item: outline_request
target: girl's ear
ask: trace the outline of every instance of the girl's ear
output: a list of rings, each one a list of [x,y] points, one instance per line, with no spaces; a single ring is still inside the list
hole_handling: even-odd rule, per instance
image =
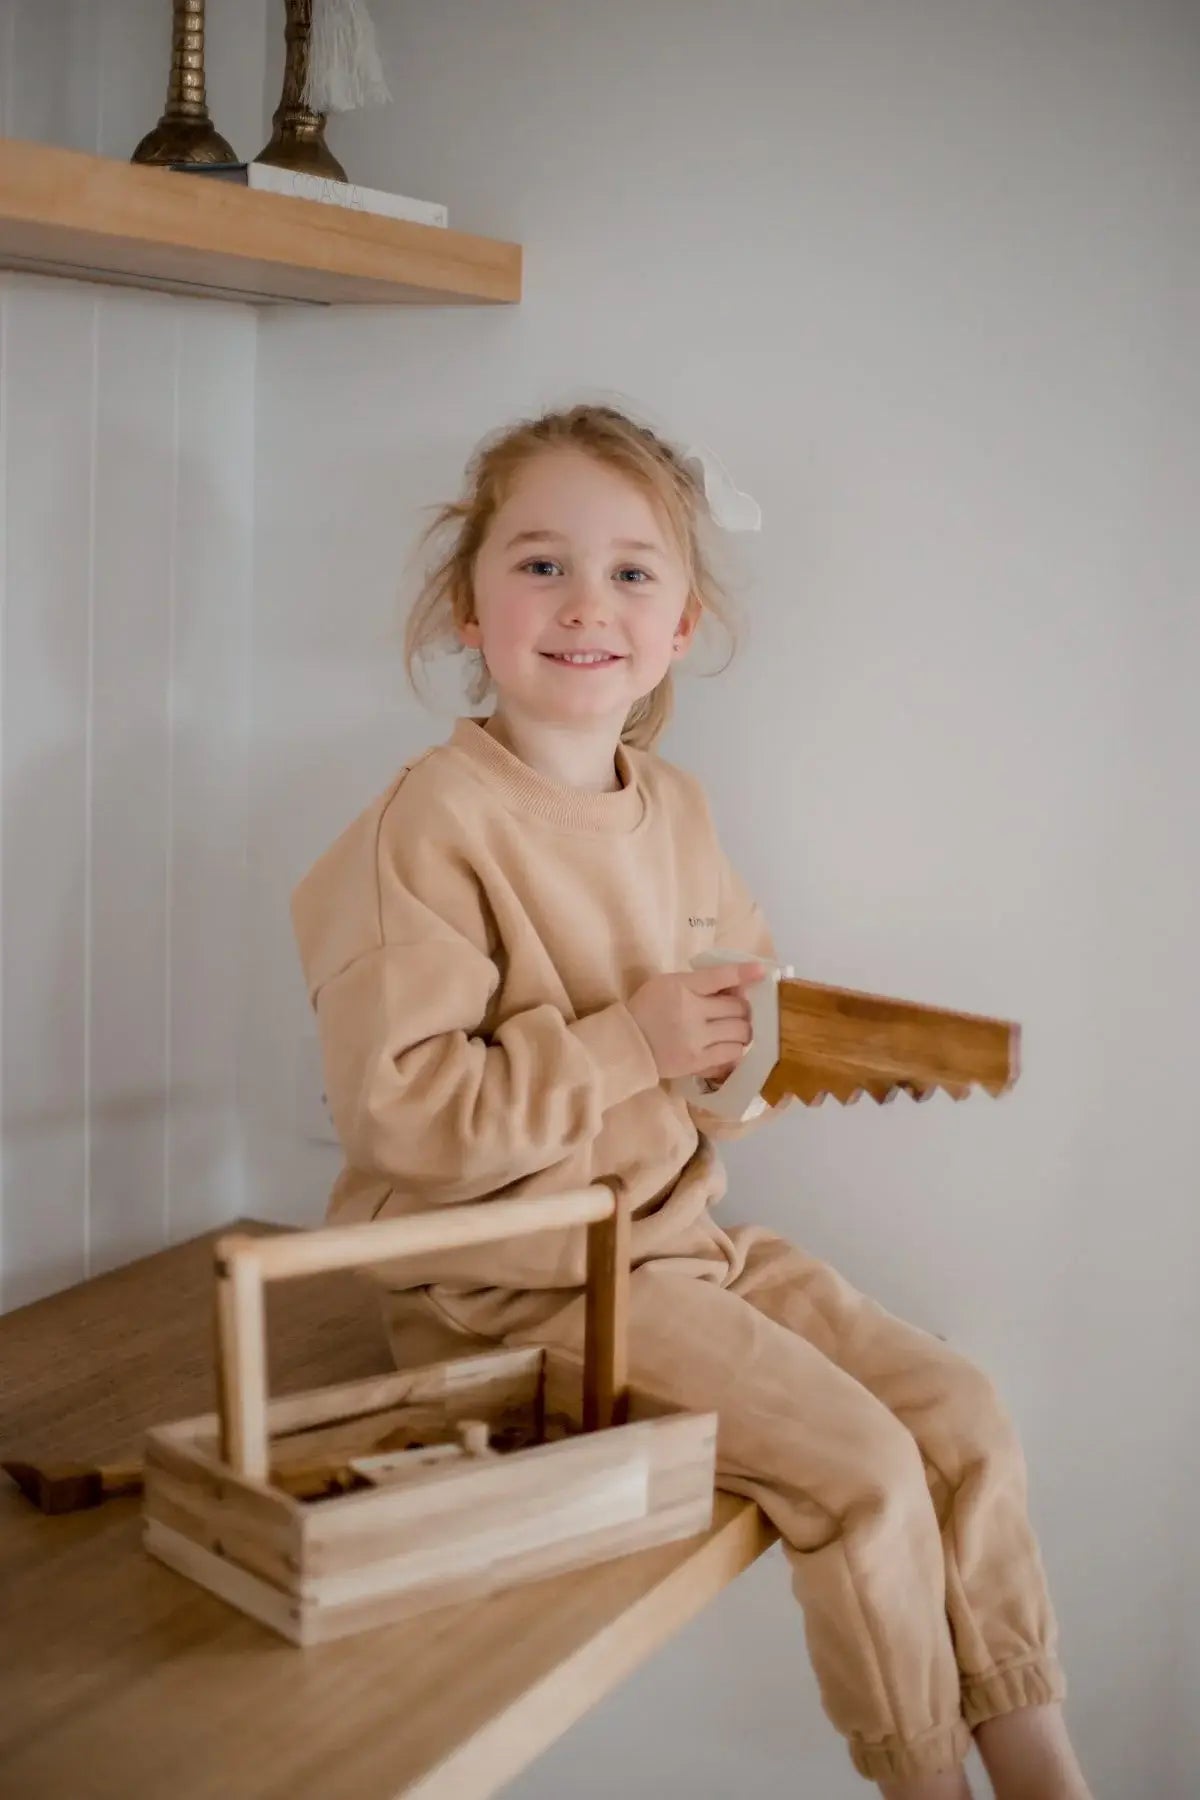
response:
[[[472,620],[457,627],[457,634],[463,646],[469,649],[481,649],[482,636],[479,624],[476,620]]]
[[[690,596],[687,605],[677,624],[673,639],[673,648],[676,656],[682,656],[688,648],[698,626],[700,615],[700,608]]]

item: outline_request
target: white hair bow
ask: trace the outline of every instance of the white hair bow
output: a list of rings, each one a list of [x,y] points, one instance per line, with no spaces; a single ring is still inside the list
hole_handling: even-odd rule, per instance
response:
[[[762,523],[761,509],[752,496],[737,487],[722,463],[706,445],[692,445],[682,456],[683,465],[695,475],[704,494],[713,520],[723,530],[735,533],[760,531]]]
[[[721,529],[732,533],[759,532],[762,526],[761,509],[752,496],[739,489],[715,453],[701,442],[693,441],[680,459],[684,467],[692,474],[704,495],[713,522]],[[663,441],[672,444],[676,441],[670,425],[634,396],[615,389],[593,388],[578,396],[598,406],[613,408],[628,418],[649,428]]]

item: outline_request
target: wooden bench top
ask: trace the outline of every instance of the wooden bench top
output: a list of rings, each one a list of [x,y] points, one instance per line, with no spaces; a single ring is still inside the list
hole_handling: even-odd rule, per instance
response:
[[[55,1800],[253,1800],[394,1800],[398,1796],[468,1800],[495,1793],[769,1546],[774,1536],[755,1505],[721,1494],[710,1533],[312,1649],[298,1650],[150,1558],[141,1548],[139,1501],[125,1498],[70,1517],[44,1518],[0,1475],[0,1793]],[[212,1409],[212,1245],[215,1233],[149,1257],[0,1318],[0,1456],[98,1462],[137,1453],[146,1426]],[[276,1285],[268,1302],[273,1394],[368,1376],[391,1367],[373,1296],[354,1275],[330,1275]],[[240,1220],[238,1230],[270,1229]]]

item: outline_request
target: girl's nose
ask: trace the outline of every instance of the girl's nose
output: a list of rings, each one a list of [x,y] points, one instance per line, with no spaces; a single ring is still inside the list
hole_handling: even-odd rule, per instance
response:
[[[563,597],[560,607],[560,618],[565,624],[594,626],[606,623],[609,615],[610,597],[604,584],[594,582],[585,578],[579,578],[572,582],[570,589]]]

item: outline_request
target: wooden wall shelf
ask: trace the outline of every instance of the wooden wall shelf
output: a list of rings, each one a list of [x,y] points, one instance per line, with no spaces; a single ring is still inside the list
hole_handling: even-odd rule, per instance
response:
[[[521,246],[250,189],[218,180],[152,169],[36,143],[0,138],[0,268],[248,302],[379,305],[514,303],[521,297]]]

